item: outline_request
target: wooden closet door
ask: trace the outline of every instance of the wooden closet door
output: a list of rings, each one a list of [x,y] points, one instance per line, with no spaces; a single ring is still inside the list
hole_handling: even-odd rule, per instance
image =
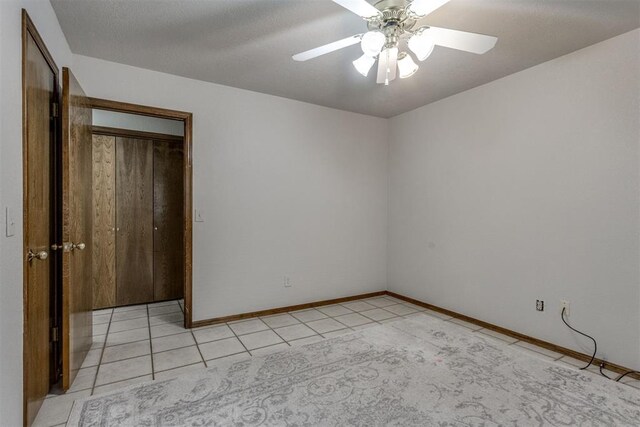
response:
[[[183,223],[184,218],[183,153],[182,142],[170,141],[154,141],[154,148],[154,282],[154,301],[183,298],[184,274],[184,258]]]
[[[116,245],[116,295],[117,305],[126,305],[153,301],[153,144],[148,140],[117,137],[116,142]]]
[[[116,137],[107,135],[93,135],[92,141],[93,145],[93,276],[93,308],[98,309],[108,307],[116,306],[116,257],[115,238],[116,216],[116,190],[115,145]]]

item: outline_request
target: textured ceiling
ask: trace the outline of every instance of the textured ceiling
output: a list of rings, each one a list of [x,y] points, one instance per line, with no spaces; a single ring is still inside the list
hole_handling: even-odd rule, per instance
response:
[[[496,47],[484,55],[476,55],[440,47],[421,65],[419,71],[412,78],[394,81],[389,87],[375,84],[375,71],[364,79],[350,64],[362,54],[358,45],[303,63],[293,61],[290,55],[367,30],[365,21],[328,0],[174,0],[51,0],[63,30],[74,53],[192,78],[280,96],[335,108],[383,117],[390,117],[513,73],[631,30],[640,26],[640,0],[452,0],[424,20],[430,25],[493,35],[499,38]]]

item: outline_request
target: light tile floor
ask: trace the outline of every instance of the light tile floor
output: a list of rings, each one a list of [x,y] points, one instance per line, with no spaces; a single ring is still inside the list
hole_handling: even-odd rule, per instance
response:
[[[50,395],[45,401],[34,425],[45,426],[65,425],[74,399],[111,391],[144,381],[169,378],[208,366],[213,361],[225,358],[238,360],[320,340],[357,330],[414,316],[429,315],[444,321],[448,321],[537,357],[576,367],[584,366],[583,362],[443,314],[436,312],[387,296],[367,299],[222,324],[189,330],[183,328],[183,301],[175,301],[94,311],[94,344],[68,393],[60,396]],[[640,381],[625,377],[624,383],[640,389]],[[598,367],[592,366],[587,372],[599,375]],[[614,372],[604,371],[610,376],[616,377]]]

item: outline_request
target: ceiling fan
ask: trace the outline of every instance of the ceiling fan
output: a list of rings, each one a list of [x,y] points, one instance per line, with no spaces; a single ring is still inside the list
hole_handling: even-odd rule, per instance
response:
[[[366,77],[378,59],[377,83],[387,85],[397,77],[404,78],[412,76],[419,69],[409,52],[400,51],[400,43],[404,41],[409,49],[420,62],[427,59],[436,45],[478,54],[482,54],[493,48],[497,41],[497,37],[423,25],[422,19],[451,0],[381,0],[373,5],[364,0],[332,0],[332,1],[367,20],[368,32],[356,35],[297,54],[292,57],[295,61],[306,61],[343,48],[360,43],[364,55],[352,62],[355,68],[361,74]]]

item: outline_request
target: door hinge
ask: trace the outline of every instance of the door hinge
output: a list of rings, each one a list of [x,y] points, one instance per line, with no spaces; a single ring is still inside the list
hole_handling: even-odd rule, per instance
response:
[[[58,118],[59,116],[59,103],[57,102],[53,102],[51,106],[51,114],[53,118]]]
[[[52,342],[58,342],[59,340],[59,329],[58,327],[55,327],[51,328],[51,338]]]

